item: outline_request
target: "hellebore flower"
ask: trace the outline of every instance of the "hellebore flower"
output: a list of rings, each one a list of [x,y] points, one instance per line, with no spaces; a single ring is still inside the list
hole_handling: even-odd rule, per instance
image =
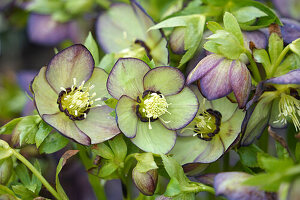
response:
[[[211,54],[202,59],[197,65],[189,74],[186,81],[188,85],[197,80],[198,80],[198,87],[201,92],[208,100],[212,100],[220,98],[229,95],[232,91],[236,99],[240,108],[244,107],[247,101],[250,92],[251,86],[251,76],[245,64],[238,60],[231,60],[219,55],[215,54]]]
[[[281,19],[281,20],[283,24],[284,25],[280,27],[283,41],[287,44],[288,44],[299,38],[300,38],[300,22],[299,22],[295,20],[284,18]]]
[[[268,124],[269,125],[274,128],[284,128],[286,125],[288,120],[292,120],[295,127],[296,131],[300,131],[300,103],[299,99],[300,79],[300,69],[297,69],[279,77],[273,78],[259,84],[257,90],[256,94],[249,104],[256,103],[252,105],[247,105],[247,114],[243,123],[243,137],[241,141],[241,145],[248,145],[252,143],[254,139],[259,137],[262,133]],[[258,101],[257,103],[254,101]]]
[[[300,5],[298,0],[272,0],[273,3],[276,9],[279,11],[280,15],[284,16],[285,17],[292,18],[298,20],[300,20],[300,15],[299,13]]]
[[[241,131],[241,126],[245,113],[237,107],[237,103],[231,103],[226,97],[211,101],[205,101],[205,98],[201,95],[196,86],[192,85],[191,88],[197,96],[200,103],[200,106],[196,116],[191,123],[184,128],[177,131],[178,136],[174,147],[169,154],[173,154],[175,159],[181,164],[194,163],[210,163],[215,161],[221,157],[225,151],[227,151],[236,139]]]
[[[220,195],[225,197],[229,199],[230,200],[248,200],[252,199],[259,200],[268,200],[275,199],[272,193],[268,193],[264,191],[258,189],[257,187],[244,185],[243,182],[247,180],[247,179],[251,177],[251,175],[243,172],[224,172],[216,175],[214,179],[214,189],[215,187],[216,196]]]
[[[77,29],[77,25],[75,21],[66,22],[64,23],[58,22],[53,19],[51,15],[33,14],[32,13],[29,17],[27,30],[30,41],[41,45],[52,46],[56,45],[63,41],[63,40],[70,39],[75,42],[78,42],[79,38]]]
[[[114,119],[110,114],[114,110],[105,105],[101,105],[101,99],[108,96],[106,88],[106,81],[108,76],[105,71],[99,68],[94,68],[94,61],[89,51],[82,45],[77,44],[65,49],[54,56],[47,67],[43,67],[33,81],[31,87],[34,97],[34,101],[38,112],[43,120],[62,134],[72,139],[81,144],[88,145],[102,142],[111,138],[118,134],[119,130]]]
[[[116,53],[117,58],[124,57],[130,57],[143,58],[145,54],[157,64],[155,65],[166,65],[168,62],[168,55],[167,42],[160,30],[153,30],[147,31],[150,27],[154,26],[154,22],[150,17],[138,3],[132,0],[131,5],[122,3],[113,4],[109,10],[98,18],[96,30],[98,40],[101,46],[106,53]]]
[[[139,59],[131,58],[120,58],[113,67],[109,75],[107,83],[107,88],[110,95],[119,101],[116,107],[117,122],[120,129],[127,137],[131,138],[132,142],[144,151],[160,154],[169,152],[175,144],[176,136],[175,130],[185,127],[193,119],[197,112],[198,108],[198,102],[196,96],[188,87],[184,87],[185,78],[183,74],[176,68],[165,66],[152,69],[145,63]]]

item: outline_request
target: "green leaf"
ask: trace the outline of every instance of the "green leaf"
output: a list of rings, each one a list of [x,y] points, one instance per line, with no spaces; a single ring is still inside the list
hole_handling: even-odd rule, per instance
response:
[[[95,62],[95,66],[98,66],[99,64],[99,49],[97,43],[94,39],[91,33],[90,31],[85,41],[84,46],[88,47],[87,48],[91,53],[93,57]]]
[[[38,196],[31,191],[22,185],[15,185],[13,186],[12,187],[12,188],[15,194],[19,195],[20,196],[22,200],[31,200],[35,198],[36,197]]]
[[[118,102],[118,100],[114,98],[110,98],[106,100],[105,101],[106,105],[114,109],[115,109]]]
[[[295,156],[297,161],[299,162],[300,160],[300,142],[297,142],[295,150]]]
[[[292,51],[296,54],[300,56],[300,38],[299,38],[295,40],[289,45],[291,50]]]
[[[0,197],[1,199],[2,195],[8,195],[9,199],[8,197],[8,200],[18,200],[16,199],[21,200],[15,196],[14,192],[7,187],[3,185],[0,184]],[[4,200],[6,200],[5,197]]]
[[[288,168],[293,166],[293,161],[290,159],[279,159],[274,157],[268,156],[267,156],[264,154],[258,154],[257,159],[259,166],[267,172],[270,173],[274,172],[278,172],[286,170]]]
[[[98,66],[97,64],[96,66],[103,69],[108,73],[110,73],[110,72],[112,69],[116,61],[115,56],[115,54],[113,53],[109,53],[111,54],[106,54],[101,60]]]
[[[108,141],[109,144],[114,154],[116,159],[119,161],[123,161],[125,158],[127,154],[127,146],[124,140],[123,139],[123,135],[121,134],[119,134],[112,139]]]
[[[15,171],[17,175],[21,182],[24,186],[25,187],[31,191],[34,192],[35,189],[34,186],[31,185],[31,179],[28,171],[26,166],[22,163],[18,165],[15,169]]]
[[[271,72],[271,66],[272,68],[270,61],[269,56],[266,50],[264,49],[254,49],[253,54],[254,58],[256,62],[261,63],[266,71],[267,74],[270,74]]]
[[[225,12],[223,19],[224,26],[225,30],[233,34],[238,40],[241,46],[244,46],[244,40],[243,35],[241,31],[240,27],[236,19],[231,13]]]
[[[269,47],[268,52],[269,50],[270,59],[272,64],[275,64],[276,61],[283,49],[283,41],[276,33],[272,33],[269,38]]]
[[[48,124],[43,121],[41,121],[39,125],[38,130],[35,136],[35,142],[38,149],[41,144],[50,133],[52,129],[52,127],[48,125]]]
[[[280,185],[282,176],[278,173],[276,174],[259,174],[252,177],[251,177],[244,182],[244,184],[252,186],[259,187],[264,190],[271,192],[276,192]]]
[[[38,129],[39,124],[41,121],[42,120],[39,115],[34,115],[32,116],[28,116],[23,118],[17,125],[15,131],[16,131],[15,134],[18,135],[19,135],[19,141],[20,147],[23,143],[28,144],[34,144],[35,142],[35,136]]]
[[[269,16],[266,13],[257,8],[253,6],[247,6],[239,9],[234,12],[233,13],[237,19],[237,21],[241,23],[245,23],[253,20],[260,17]]]
[[[190,16],[181,16],[169,18],[151,27],[150,27],[148,31],[151,30],[159,29],[164,28],[176,27],[181,26],[185,27],[187,25],[186,21],[193,17],[191,16],[193,15],[188,15]]]
[[[0,128],[0,134],[11,134],[13,129],[14,129],[18,122],[19,122],[25,117],[19,117],[21,118],[16,118],[12,120]]]
[[[144,153],[136,154],[135,157],[137,161],[136,170],[142,173],[145,173],[152,169],[156,169],[159,167],[157,166],[152,153],[148,152],[149,153]]]
[[[143,58],[140,59],[142,60],[152,69],[156,67],[155,64],[154,60],[152,59],[151,61],[147,55],[144,55]]]
[[[246,147],[242,147],[238,149],[238,153],[240,157],[240,160],[242,164],[248,167],[259,167],[257,161],[257,154],[260,152],[262,152],[256,145],[252,144]]]
[[[101,167],[99,171],[99,176],[103,178],[104,178],[111,175],[112,174],[117,170],[119,166],[115,163],[113,162],[115,161],[108,161],[104,163]]]
[[[49,134],[42,143],[39,148],[39,150],[40,154],[44,153],[48,154],[53,153],[61,149],[67,145],[69,141],[69,140],[57,132],[52,132],[54,133]]]
[[[34,193],[38,195],[42,187],[42,184],[40,180],[33,174],[32,175],[31,182],[32,183],[30,184],[35,186],[35,190]],[[34,163],[34,167],[40,172],[41,175],[41,169],[39,161],[36,159]]]
[[[112,150],[111,150],[109,146],[108,147],[105,143],[101,143],[99,144],[91,150],[95,153],[95,154],[103,158],[108,159],[112,159],[114,158],[114,154]]]
[[[58,193],[62,200],[68,200],[68,198],[63,189],[60,183],[59,178],[58,176],[63,167],[66,163],[68,159],[78,153],[78,150],[69,150],[64,153],[59,161],[58,165],[57,166],[55,179],[56,185],[56,189]]]
[[[180,194],[181,192],[180,182],[176,179],[175,178],[171,178],[171,179],[166,189],[166,193],[165,191],[164,195],[167,196],[173,197]]]
[[[6,141],[0,139],[0,160],[10,157],[13,153],[13,152],[10,147]]]
[[[221,25],[216,22],[212,21],[208,21],[206,25],[208,29],[214,33],[218,30],[224,30],[224,29]]]

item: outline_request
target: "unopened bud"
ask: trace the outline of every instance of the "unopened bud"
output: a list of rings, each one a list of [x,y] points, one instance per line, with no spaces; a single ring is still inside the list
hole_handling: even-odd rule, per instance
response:
[[[145,173],[139,172],[135,167],[132,172],[132,177],[136,186],[139,190],[139,191],[145,195],[150,196],[152,196],[154,193],[156,189],[158,177],[158,174],[157,169],[152,169]]]

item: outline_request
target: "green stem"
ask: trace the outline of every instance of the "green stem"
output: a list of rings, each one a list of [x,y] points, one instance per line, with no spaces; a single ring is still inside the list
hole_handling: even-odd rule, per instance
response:
[[[19,160],[35,175],[42,183],[47,189],[56,199],[61,200],[60,196],[59,195],[56,191],[47,181],[33,165],[24,157],[19,153],[13,149],[11,149],[15,157]]]
[[[268,77],[268,78],[272,78],[278,67],[284,58],[286,54],[287,54],[290,49],[289,45],[290,46],[289,44],[288,46],[286,46],[280,54],[275,63],[273,67],[272,66],[272,70],[269,76]]]
[[[189,187],[183,188],[183,191],[188,192],[192,192],[196,193],[203,192],[208,192],[214,195],[215,193],[215,192],[214,188],[200,183],[197,183],[197,186],[193,187]]]
[[[248,67],[252,73],[253,77],[256,82],[260,82],[262,79],[256,63],[253,58],[251,52],[247,50],[246,52],[245,52],[249,60],[250,64],[250,66],[248,66]]]

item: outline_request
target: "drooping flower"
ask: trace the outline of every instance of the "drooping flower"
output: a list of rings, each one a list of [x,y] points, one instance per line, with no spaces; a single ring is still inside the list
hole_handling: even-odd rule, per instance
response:
[[[201,92],[208,100],[212,100],[220,98],[228,95],[233,92],[240,108],[244,107],[247,101],[250,92],[251,84],[251,76],[249,71],[244,63],[238,60],[231,60],[216,54],[212,54],[207,56],[199,62],[195,68],[190,72],[187,78],[186,84],[190,84],[198,79],[198,87]]]
[[[257,88],[257,93],[251,101],[248,106],[247,115],[243,124],[243,137],[241,141],[242,145],[248,145],[252,143],[254,139],[259,137],[262,133],[268,124],[269,125],[274,128],[283,128],[287,125],[287,121],[291,120],[295,127],[296,131],[300,131],[300,103],[299,99],[300,79],[300,69],[297,69],[279,77],[273,78],[259,84]]]
[[[226,97],[212,101],[208,101],[201,95],[196,86],[192,85],[191,88],[197,96],[200,106],[197,114],[191,123],[184,128],[177,131],[178,136],[174,147],[170,153],[180,164],[197,163],[210,163],[215,161],[221,157],[235,141],[241,131],[241,125],[245,114],[242,110],[238,109],[238,105],[235,103],[231,103]]]
[[[54,56],[47,67],[43,67],[32,82],[31,87],[34,97],[34,101],[38,112],[44,121],[61,133],[79,143],[86,145],[102,142],[111,138],[118,134],[119,130],[114,119],[110,114],[114,110],[103,104],[102,99],[108,96],[106,88],[106,81],[108,76],[105,71],[99,68],[94,68],[94,62],[92,56],[88,50],[82,45],[77,44],[65,49]]]
[[[181,72],[176,68],[165,66],[152,69],[145,63],[139,59],[131,58],[120,58],[117,62],[110,73],[107,83],[108,91],[112,97],[119,100],[116,108],[117,122],[120,129],[127,137],[132,138],[131,141],[144,151],[155,153],[166,153],[171,150],[175,143],[176,137],[175,130],[182,128],[188,124],[194,117],[198,109],[198,102],[196,96],[188,87],[184,87],[185,78]]]
[[[122,3],[113,4],[109,10],[98,18],[96,31],[98,40],[101,46],[106,53],[116,53],[116,58],[125,57],[131,57],[142,58],[146,55],[149,59],[153,59],[156,65],[164,65],[168,64],[168,55],[167,42],[160,30],[154,30],[148,31],[148,29],[154,25],[154,22],[141,6],[135,1],[131,0],[131,5]]]

